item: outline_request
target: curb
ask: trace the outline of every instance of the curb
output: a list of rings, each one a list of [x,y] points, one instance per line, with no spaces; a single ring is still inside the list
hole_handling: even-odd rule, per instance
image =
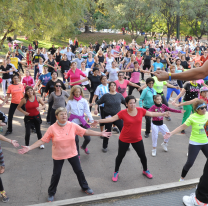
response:
[[[95,195],[82,197],[69,199],[51,202],[49,203],[43,203],[32,205],[27,205],[30,206],[58,206],[73,205],[91,203],[95,203],[98,201],[110,199],[121,198],[134,195],[141,195],[154,192],[160,192],[165,190],[177,188],[177,189],[180,188],[193,185],[198,184],[199,180],[199,178],[197,178],[195,179],[188,180],[181,182],[176,182],[164,184],[157,185],[144,187],[126,190],[119,191],[115,192],[106,193]]]

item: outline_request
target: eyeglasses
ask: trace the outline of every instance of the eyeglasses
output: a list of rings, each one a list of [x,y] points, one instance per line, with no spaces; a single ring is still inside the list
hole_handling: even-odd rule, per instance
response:
[[[61,85],[56,85],[56,87],[61,87]]]
[[[198,108],[201,110],[207,109],[207,106],[205,106],[203,107]]]

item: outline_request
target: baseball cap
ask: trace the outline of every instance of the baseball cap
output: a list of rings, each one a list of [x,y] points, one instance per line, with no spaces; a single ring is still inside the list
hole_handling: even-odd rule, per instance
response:
[[[204,86],[201,88],[200,87],[200,92],[207,91],[208,91],[208,88]]]

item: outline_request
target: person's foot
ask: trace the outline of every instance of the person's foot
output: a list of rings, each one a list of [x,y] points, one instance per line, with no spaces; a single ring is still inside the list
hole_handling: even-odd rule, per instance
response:
[[[183,130],[182,129],[181,134],[185,134],[185,130]]]
[[[54,200],[54,196],[48,196],[48,202],[53,202]]]
[[[171,118],[169,117],[165,117],[167,121],[171,121]]]
[[[117,127],[113,127],[113,130],[112,131],[116,132],[118,135],[119,131]]]
[[[145,171],[143,171],[143,176],[144,174],[147,178],[152,179],[153,177],[149,170]]]
[[[103,136],[100,136],[101,139],[103,139]]]
[[[2,198],[2,202],[6,203],[6,202],[10,201],[9,200],[8,196],[7,196],[5,191],[3,190],[4,191],[0,192],[0,194]]]
[[[173,100],[172,96],[169,100],[172,102]]]
[[[144,137],[147,138],[149,137],[149,133],[145,133]]]
[[[208,204],[204,203],[203,203],[196,198],[195,193],[193,193],[189,196],[183,196],[183,201],[184,205],[189,206],[207,206]]]
[[[112,181],[117,182],[118,180],[119,173],[118,172],[114,172],[114,174],[112,178]]]
[[[156,149],[153,149],[152,152],[152,156],[154,156],[155,158],[156,154]]]
[[[102,150],[105,154],[107,152],[107,148],[103,148]]]
[[[179,106],[179,109],[182,110],[184,108],[181,106]]]
[[[87,147],[84,149],[82,146],[79,148],[83,149],[86,154],[90,154],[90,153]]]
[[[43,149],[45,148],[44,145],[39,145],[41,146],[38,148]]]
[[[12,133],[13,132],[11,132],[7,130],[5,134],[3,135],[6,136]]]
[[[87,190],[83,190],[86,194],[91,195],[95,194],[94,193],[92,189],[88,188]]]
[[[5,166],[0,166],[0,174],[3,174],[5,171]]]
[[[100,116],[100,113],[98,113],[97,116]]]
[[[161,145],[163,149],[163,150],[167,152],[168,150],[167,145],[168,147],[168,144],[163,142]]]
[[[179,182],[183,181],[185,180],[181,178],[180,177]]]

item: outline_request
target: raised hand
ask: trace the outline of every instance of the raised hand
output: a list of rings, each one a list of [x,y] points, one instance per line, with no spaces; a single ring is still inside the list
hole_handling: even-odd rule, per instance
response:
[[[11,140],[11,144],[16,148],[19,147],[19,143],[15,140]]]
[[[164,134],[164,139],[169,139],[171,137],[171,133],[170,132],[166,132],[165,136]]]
[[[22,146],[21,145],[22,149],[19,149],[18,152],[19,154],[23,154],[27,153],[30,149],[30,147],[28,146]]]
[[[94,120],[94,122],[89,125],[93,128],[96,128],[97,126],[98,123],[99,125],[99,121],[98,120]]]
[[[108,130],[103,131],[101,132],[101,136],[109,138],[112,134],[111,132],[105,132]]]

